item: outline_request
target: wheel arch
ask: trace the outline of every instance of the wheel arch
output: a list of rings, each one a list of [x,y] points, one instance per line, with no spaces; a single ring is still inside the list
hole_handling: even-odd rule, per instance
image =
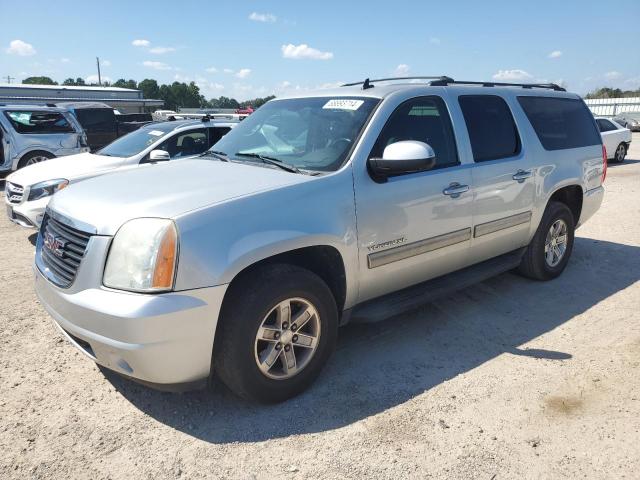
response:
[[[43,148],[39,147],[22,152],[19,157],[16,163],[16,168],[21,168],[25,166],[24,164],[26,157],[35,154],[45,154],[51,158],[55,158],[56,154],[50,150]]]
[[[568,206],[572,213],[574,218],[575,226],[578,226],[582,210],[583,200],[583,190],[581,186],[576,184],[566,185],[559,188],[552,192],[549,197],[546,204],[547,205],[552,201],[557,201],[563,203]]]

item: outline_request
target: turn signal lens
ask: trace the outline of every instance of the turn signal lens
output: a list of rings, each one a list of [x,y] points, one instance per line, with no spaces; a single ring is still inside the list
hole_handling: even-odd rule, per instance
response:
[[[160,243],[156,259],[152,282],[152,289],[169,289],[173,287],[174,271],[175,270],[177,245],[177,235],[174,227],[165,229],[164,235]]]

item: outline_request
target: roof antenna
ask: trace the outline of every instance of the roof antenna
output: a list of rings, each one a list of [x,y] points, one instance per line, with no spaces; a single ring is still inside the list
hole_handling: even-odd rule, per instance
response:
[[[375,86],[371,84],[369,78],[366,78],[363,83],[362,87],[362,91],[363,90],[369,89],[374,87]]]

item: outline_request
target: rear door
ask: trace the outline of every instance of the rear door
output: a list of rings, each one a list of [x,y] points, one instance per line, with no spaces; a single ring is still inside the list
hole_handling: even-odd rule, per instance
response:
[[[473,238],[471,250],[471,256],[474,263],[514,250],[527,244],[528,240],[535,190],[530,158],[531,153],[524,147],[510,106],[502,96],[488,94],[458,95],[458,102],[462,112],[468,133],[473,156],[472,174],[474,189],[473,216]]]

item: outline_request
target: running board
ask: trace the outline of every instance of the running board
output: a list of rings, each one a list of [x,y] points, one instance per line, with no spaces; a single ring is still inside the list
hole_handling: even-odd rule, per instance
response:
[[[439,298],[515,268],[519,265],[526,248],[522,248],[425,282],[364,302],[343,313],[341,325],[349,322],[370,323],[377,322],[414,309]]]

